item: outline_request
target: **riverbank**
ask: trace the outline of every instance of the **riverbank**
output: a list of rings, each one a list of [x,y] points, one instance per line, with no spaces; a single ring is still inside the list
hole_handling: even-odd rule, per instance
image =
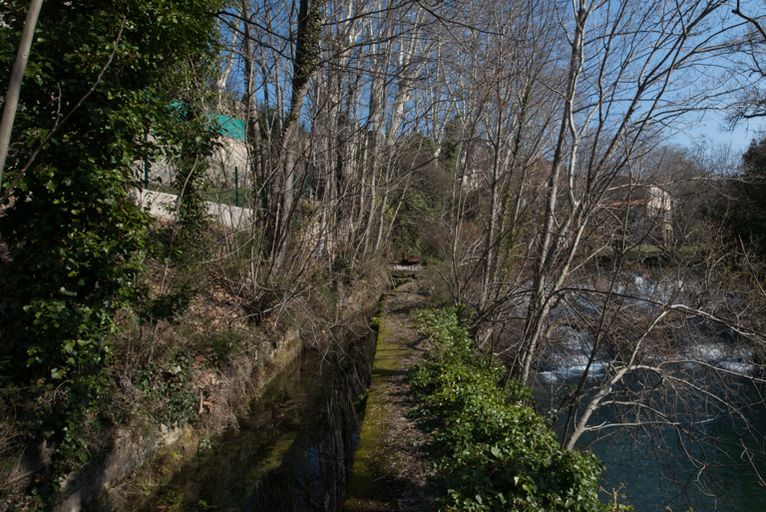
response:
[[[602,502],[599,481],[601,466],[591,453],[561,447],[545,418],[534,411],[529,390],[520,383],[506,379],[507,370],[476,344],[459,314],[453,307],[426,310],[415,319],[418,330],[427,340],[428,349],[422,362],[415,367],[411,380],[417,406],[413,412],[431,440],[430,453],[435,456],[438,470],[435,480],[439,510],[456,511],[493,512],[501,510],[579,512],[619,512],[631,509],[616,502]]]

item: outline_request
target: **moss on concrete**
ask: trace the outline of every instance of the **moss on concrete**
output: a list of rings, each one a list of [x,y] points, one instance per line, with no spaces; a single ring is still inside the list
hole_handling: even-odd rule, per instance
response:
[[[349,512],[384,510],[386,504],[380,500],[386,495],[385,483],[381,481],[381,477],[391,473],[391,459],[383,453],[383,442],[390,416],[386,397],[385,388],[393,372],[401,369],[403,360],[409,353],[408,346],[396,342],[395,336],[391,336],[387,318],[382,317],[380,321],[372,373],[364,418],[354,459],[347,497],[343,510]]]

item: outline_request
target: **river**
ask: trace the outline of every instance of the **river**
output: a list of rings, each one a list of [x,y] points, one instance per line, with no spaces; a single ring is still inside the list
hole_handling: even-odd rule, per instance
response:
[[[617,428],[583,435],[577,446],[591,449],[605,465],[601,486],[607,493],[617,491],[623,502],[634,506],[636,512],[678,511],[711,512],[766,511],[766,489],[758,476],[766,477],[766,439],[763,434],[766,427],[766,409],[759,399],[763,390],[746,379],[733,377],[726,387],[727,392],[736,394],[737,411],[701,411],[704,401],[695,402],[683,410],[677,426],[647,426],[643,428]],[[541,377],[535,388],[535,395],[543,411],[549,411],[560,403],[557,398],[575,385],[575,379],[554,385]],[[591,424],[611,423],[634,419],[607,405],[591,419]],[[562,434],[563,422],[559,420],[555,428]],[[691,417],[695,408],[700,409],[698,418]]]
[[[616,489],[637,512],[676,511],[766,511],[766,489],[758,475],[766,479],[766,410],[762,363],[753,343],[726,326],[694,315],[670,314],[663,323],[652,324],[665,310],[661,304],[691,304],[706,310],[747,309],[743,299],[733,294],[722,298],[700,292],[705,289],[696,269],[678,274],[657,269],[620,273],[612,289],[615,294],[607,305],[604,294],[595,291],[608,285],[597,272],[585,279],[553,311],[549,343],[538,362],[535,393],[541,412],[555,417],[555,427],[562,438],[568,408],[562,405],[588,367],[583,396],[594,396],[606,380],[630,358],[647,369],[633,371],[613,386],[604,406],[589,420],[589,424],[641,423],[642,427],[616,428],[587,433],[576,444],[593,450],[605,464],[602,486],[608,491]],[[595,333],[599,325],[608,326],[597,344]],[[601,315],[608,306],[603,324]]]

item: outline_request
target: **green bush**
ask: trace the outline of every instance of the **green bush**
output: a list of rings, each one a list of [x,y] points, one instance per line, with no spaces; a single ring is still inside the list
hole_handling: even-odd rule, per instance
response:
[[[515,382],[500,386],[504,373],[501,365],[489,363],[478,353],[468,333],[452,308],[420,313],[417,320],[420,333],[430,341],[430,350],[422,362],[416,366],[411,377],[412,386],[419,399],[415,414],[425,426],[433,431],[433,446],[438,456],[439,484],[442,491],[439,501],[441,509],[451,511],[606,511],[615,509],[600,501],[598,495],[601,466],[596,457],[589,453],[562,449],[543,418],[527,404],[530,400],[529,390]]]
[[[19,102],[0,200],[0,243],[7,258],[0,273],[0,384],[14,384],[15,415],[31,437],[52,447],[52,471],[44,483],[48,499],[57,491],[58,478],[87,460],[86,434],[92,430],[94,406],[108,398],[112,384],[107,377],[112,358],[111,339],[118,327],[114,316],[136,297],[136,283],[147,256],[148,217],[136,205],[131,194],[139,161],[150,162],[176,146],[187,161],[209,154],[212,131],[192,118],[179,121],[168,105],[174,100],[186,100],[200,85],[186,80],[192,67],[198,72],[214,63],[214,14],[225,4],[218,0],[90,0],[79,2],[46,2],[41,12]],[[26,1],[12,0],[3,3],[4,28],[0,32],[0,90],[5,90],[28,6]],[[173,314],[184,307],[183,296],[170,296],[149,306],[147,316]]]
[[[175,357],[162,366],[151,364],[145,369],[138,371],[133,379],[134,384],[141,395],[139,403],[146,415],[160,424],[169,425],[181,425],[189,422],[196,418],[197,408],[197,397],[192,387],[191,378],[191,355],[184,353],[178,353]]]

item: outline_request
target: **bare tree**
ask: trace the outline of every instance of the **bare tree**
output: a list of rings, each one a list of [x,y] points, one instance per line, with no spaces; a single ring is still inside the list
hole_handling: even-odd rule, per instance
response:
[[[675,84],[691,78],[698,69],[721,51],[721,37],[727,27],[720,28],[717,14],[724,3],[696,2],[673,7],[662,5],[648,7],[645,3],[622,2],[617,6],[606,3],[580,1],[572,14],[570,55],[566,88],[562,92],[563,112],[550,166],[547,183],[547,203],[536,258],[532,288],[523,335],[524,345],[517,368],[519,377],[527,383],[554,297],[578,263],[578,254],[583,237],[601,198],[615,176],[625,171],[644,142],[656,137],[667,122],[700,106],[720,92],[716,84],[708,82],[705,90],[688,89],[681,93]]]

